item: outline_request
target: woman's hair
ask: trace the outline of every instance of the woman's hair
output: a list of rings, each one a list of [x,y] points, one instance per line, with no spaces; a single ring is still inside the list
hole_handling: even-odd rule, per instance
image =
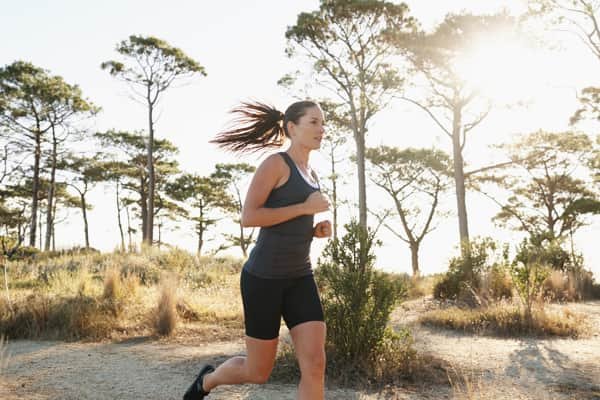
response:
[[[218,133],[211,143],[215,143],[220,147],[236,152],[252,152],[262,150],[268,147],[280,147],[283,143],[285,137],[290,137],[286,127],[288,122],[298,123],[300,118],[306,113],[306,109],[313,107],[318,107],[318,103],[311,101],[299,101],[290,105],[284,113],[271,106],[258,102],[245,102],[231,111],[236,116],[232,121],[234,125],[231,129]]]

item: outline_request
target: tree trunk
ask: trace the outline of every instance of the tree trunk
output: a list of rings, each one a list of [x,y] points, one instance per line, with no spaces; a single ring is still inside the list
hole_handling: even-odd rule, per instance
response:
[[[131,252],[133,251],[132,232],[131,224],[130,220],[129,209],[128,207],[125,207],[126,214],[127,220],[128,244],[129,248],[129,252]],[[123,245],[124,247],[124,243],[123,241]]]
[[[51,172],[50,180],[48,189],[47,202],[46,226],[45,245],[44,251],[48,251],[50,248],[50,243],[52,234],[53,226],[54,193],[55,189],[56,170],[57,158],[57,141],[55,135],[55,129],[52,125],[52,137]]]
[[[162,224],[159,220],[158,226],[157,224],[158,230],[158,248],[160,251],[161,245],[161,232]]]
[[[418,257],[419,249],[419,243],[417,242],[411,242],[410,244],[411,256],[411,262],[413,274],[413,278],[417,278],[420,276],[419,261],[419,255]]]
[[[142,242],[146,243],[147,239],[147,227],[148,217],[147,208],[148,204],[147,199],[147,194],[145,186],[144,178],[142,176],[140,184],[140,205],[142,224]]]
[[[146,236],[146,243],[152,247],[153,241],[153,232],[154,210],[155,177],[153,159],[153,144],[154,138],[153,115],[153,105],[149,102],[149,112],[148,116],[149,120],[149,135],[147,147],[147,165],[149,177],[148,186],[148,191],[147,222],[146,227],[147,231]]]
[[[57,203],[55,200],[52,212],[53,217],[51,221],[51,233],[52,247],[52,251],[56,251],[56,244],[55,225],[55,219]]]
[[[203,245],[203,235],[204,231],[203,220],[203,206],[199,207],[199,215],[198,232],[197,230],[198,235],[198,239],[197,256],[200,258]]]
[[[367,208],[366,187],[365,164],[365,146],[364,129],[362,132],[358,132],[355,136],[357,151],[357,162],[359,205],[359,224],[363,229],[367,230]]]
[[[37,230],[38,220],[37,221],[38,213],[38,202],[39,180],[39,175],[41,152],[41,133],[39,130],[39,123],[38,126],[38,132],[35,133],[35,143],[34,160],[32,190],[31,223],[29,246],[36,247]]]
[[[117,180],[116,187],[116,199],[117,211],[118,225],[120,233],[121,241],[121,248],[124,253],[125,251],[125,246],[123,229],[121,219],[121,209],[120,202],[119,187],[119,183]]]
[[[244,235],[244,230],[242,225],[240,221],[239,228],[240,226],[240,244],[242,251],[244,259],[245,258],[247,257],[247,244]]]
[[[41,207],[37,209],[39,213],[38,220],[39,236],[39,249],[43,249],[42,238],[41,232],[43,231],[42,226],[42,211]]]
[[[332,149],[331,154],[331,173],[332,179],[331,177],[332,183],[332,199],[333,211],[332,209],[333,219],[332,223],[333,225],[333,239],[337,241],[337,224],[338,226],[337,217],[337,210],[338,206],[337,201],[337,179],[336,174],[334,153]]]
[[[56,252],[56,242],[55,227],[53,223],[52,225],[51,235],[52,247],[52,251]]]
[[[244,259],[245,258],[247,257],[247,249],[249,245],[246,241],[244,234],[244,230],[240,220],[239,224],[240,230],[240,244],[242,251]],[[236,195],[237,193],[238,211],[238,215],[241,215],[243,204],[242,206],[242,201],[240,192],[237,186],[238,185],[235,185]]]
[[[87,216],[85,194],[80,195],[82,207],[82,213],[84,224],[85,248],[89,248],[90,247],[89,238],[89,232]],[[122,236],[122,229],[120,225],[120,215],[119,217],[119,227],[121,231],[121,238]]]
[[[459,222],[459,234],[461,245],[461,249],[463,249],[464,245],[468,245],[469,241],[468,223],[466,205],[465,181],[464,174],[464,164],[462,154],[460,135],[461,135],[461,110],[457,108],[454,110],[452,140],[453,148],[453,157],[454,175],[457,204],[457,210]]]

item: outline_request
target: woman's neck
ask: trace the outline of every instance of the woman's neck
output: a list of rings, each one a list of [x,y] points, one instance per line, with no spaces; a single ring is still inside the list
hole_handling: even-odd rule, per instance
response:
[[[287,151],[287,152],[295,163],[300,167],[304,169],[308,169],[308,165],[310,150],[296,147],[294,146],[290,146]]]

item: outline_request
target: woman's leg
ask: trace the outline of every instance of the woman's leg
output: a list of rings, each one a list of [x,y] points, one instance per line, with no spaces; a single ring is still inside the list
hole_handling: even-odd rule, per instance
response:
[[[268,379],[272,370],[277,352],[278,338],[267,340],[253,338],[246,336],[246,344],[247,356],[241,356],[230,358],[218,367],[215,371],[204,376],[203,383],[203,389],[208,392],[217,386],[229,384],[252,383],[260,384],[265,383]]]
[[[299,365],[301,372],[301,378],[298,390],[298,394],[297,398],[300,400],[324,400],[324,380],[326,360],[324,348],[325,344],[326,330],[325,323],[321,321],[309,321],[294,326],[290,331]]]

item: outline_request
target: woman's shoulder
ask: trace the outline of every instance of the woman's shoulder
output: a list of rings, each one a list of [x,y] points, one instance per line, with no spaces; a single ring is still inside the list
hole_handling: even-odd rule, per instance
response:
[[[278,180],[283,177],[289,174],[289,168],[286,163],[282,156],[278,153],[274,153],[266,157],[259,165],[257,169],[256,173],[261,176],[270,176]]]
[[[278,153],[275,153],[268,156],[260,163],[259,168],[266,168],[271,169],[275,168],[280,169],[284,169],[288,166],[283,158],[282,154]]]

